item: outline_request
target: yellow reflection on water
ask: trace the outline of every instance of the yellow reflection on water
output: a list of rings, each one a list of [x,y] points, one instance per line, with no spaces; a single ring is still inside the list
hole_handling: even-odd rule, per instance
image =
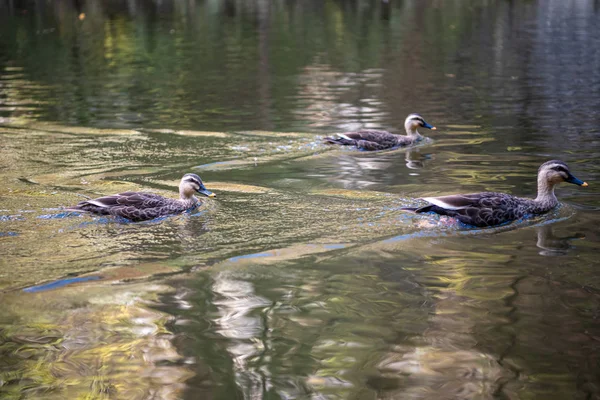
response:
[[[3,358],[12,362],[10,372],[5,369],[0,372],[4,384],[0,391],[6,395],[20,393],[20,398],[43,398],[53,399],[76,398],[99,398],[142,399],[155,396],[166,399],[177,399],[185,387],[184,383],[192,374],[184,365],[184,359],[171,343],[172,335],[164,326],[169,320],[169,316],[145,307],[144,303],[153,297],[168,291],[168,287],[144,283],[110,288],[100,285],[70,288],[36,294],[15,292],[2,294],[2,302],[12,304],[10,309],[3,309],[0,313],[0,319],[5,320],[19,316],[19,326],[3,324],[3,340],[0,348]]]

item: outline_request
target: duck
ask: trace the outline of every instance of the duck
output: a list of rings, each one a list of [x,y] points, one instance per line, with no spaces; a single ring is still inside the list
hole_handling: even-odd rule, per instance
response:
[[[329,144],[355,146],[362,150],[371,151],[382,150],[408,146],[415,144],[423,140],[425,138],[416,130],[420,127],[436,130],[436,128],[428,123],[418,114],[412,112],[405,120],[404,125],[407,135],[398,135],[382,130],[362,130],[337,134],[337,137],[325,137],[324,141]]]
[[[567,164],[559,160],[551,160],[544,163],[539,167],[537,182],[537,197],[534,199],[517,197],[506,193],[488,192],[449,195],[438,197],[425,197],[421,199],[430,204],[415,208],[411,207],[401,208],[405,211],[420,213],[432,212],[441,215],[452,217],[465,224],[477,227],[489,227],[504,224],[518,219],[545,214],[556,207],[559,203],[554,192],[555,186],[560,183],[566,182],[587,188],[588,184],[572,175]]]
[[[168,198],[152,193],[130,191],[89,200],[83,201],[74,206],[66,208],[65,211],[84,212],[99,215],[110,215],[123,218],[135,222],[150,220],[160,217],[178,214],[197,207],[202,203],[193,195],[197,193],[209,197],[217,196],[207,189],[199,176],[192,173],[187,173],[182,178],[179,185],[179,199]]]

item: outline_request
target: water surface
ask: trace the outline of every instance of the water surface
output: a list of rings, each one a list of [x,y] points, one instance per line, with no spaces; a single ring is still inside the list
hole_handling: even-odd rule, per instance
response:
[[[596,1],[366,1],[250,2],[222,1],[0,3],[0,392],[0,398],[195,399],[599,399],[600,279],[598,273],[600,77],[600,9]],[[547,216],[494,229],[471,229],[428,215],[408,215],[399,208],[418,203],[417,197],[486,190],[534,196],[537,166],[548,159],[563,159],[589,188],[563,185],[556,190],[563,204]],[[141,223],[67,213],[62,208],[86,198],[129,190],[147,190],[174,197],[179,178],[186,172],[198,173],[216,195],[193,213]],[[399,133],[410,112],[419,112],[439,130],[422,132],[432,139],[416,149],[371,153],[322,145],[324,135],[357,128],[384,128]]]

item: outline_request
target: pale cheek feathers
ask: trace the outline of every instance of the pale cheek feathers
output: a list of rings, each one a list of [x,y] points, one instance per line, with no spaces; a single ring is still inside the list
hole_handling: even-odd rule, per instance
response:
[[[564,182],[567,178],[567,176],[563,176],[563,174],[561,173],[552,173],[549,180],[553,183],[559,183]]]
[[[190,185],[186,185],[183,189],[184,194],[189,195],[193,194],[196,190],[196,185],[188,184]]]

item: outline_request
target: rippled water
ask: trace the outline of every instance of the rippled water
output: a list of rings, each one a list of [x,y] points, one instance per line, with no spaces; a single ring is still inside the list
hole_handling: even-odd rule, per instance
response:
[[[499,1],[310,1],[302,2],[221,0],[178,2],[0,2],[0,353],[0,399],[77,399],[600,399],[600,305],[599,244],[600,8],[595,0]],[[587,189],[565,184],[556,191],[563,204],[547,216],[492,229],[470,229],[430,215],[412,215],[399,211],[423,196],[490,190],[533,196],[539,163],[556,157],[568,162],[576,176],[591,183]],[[192,213],[138,224],[65,212],[62,208],[86,198],[129,190],[149,190],[173,197],[180,177],[187,172],[198,173],[217,196]],[[320,141],[328,133],[367,127],[401,132],[405,115],[417,111],[439,130],[422,132],[432,139],[413,149],[371,153],[328,147]]]

